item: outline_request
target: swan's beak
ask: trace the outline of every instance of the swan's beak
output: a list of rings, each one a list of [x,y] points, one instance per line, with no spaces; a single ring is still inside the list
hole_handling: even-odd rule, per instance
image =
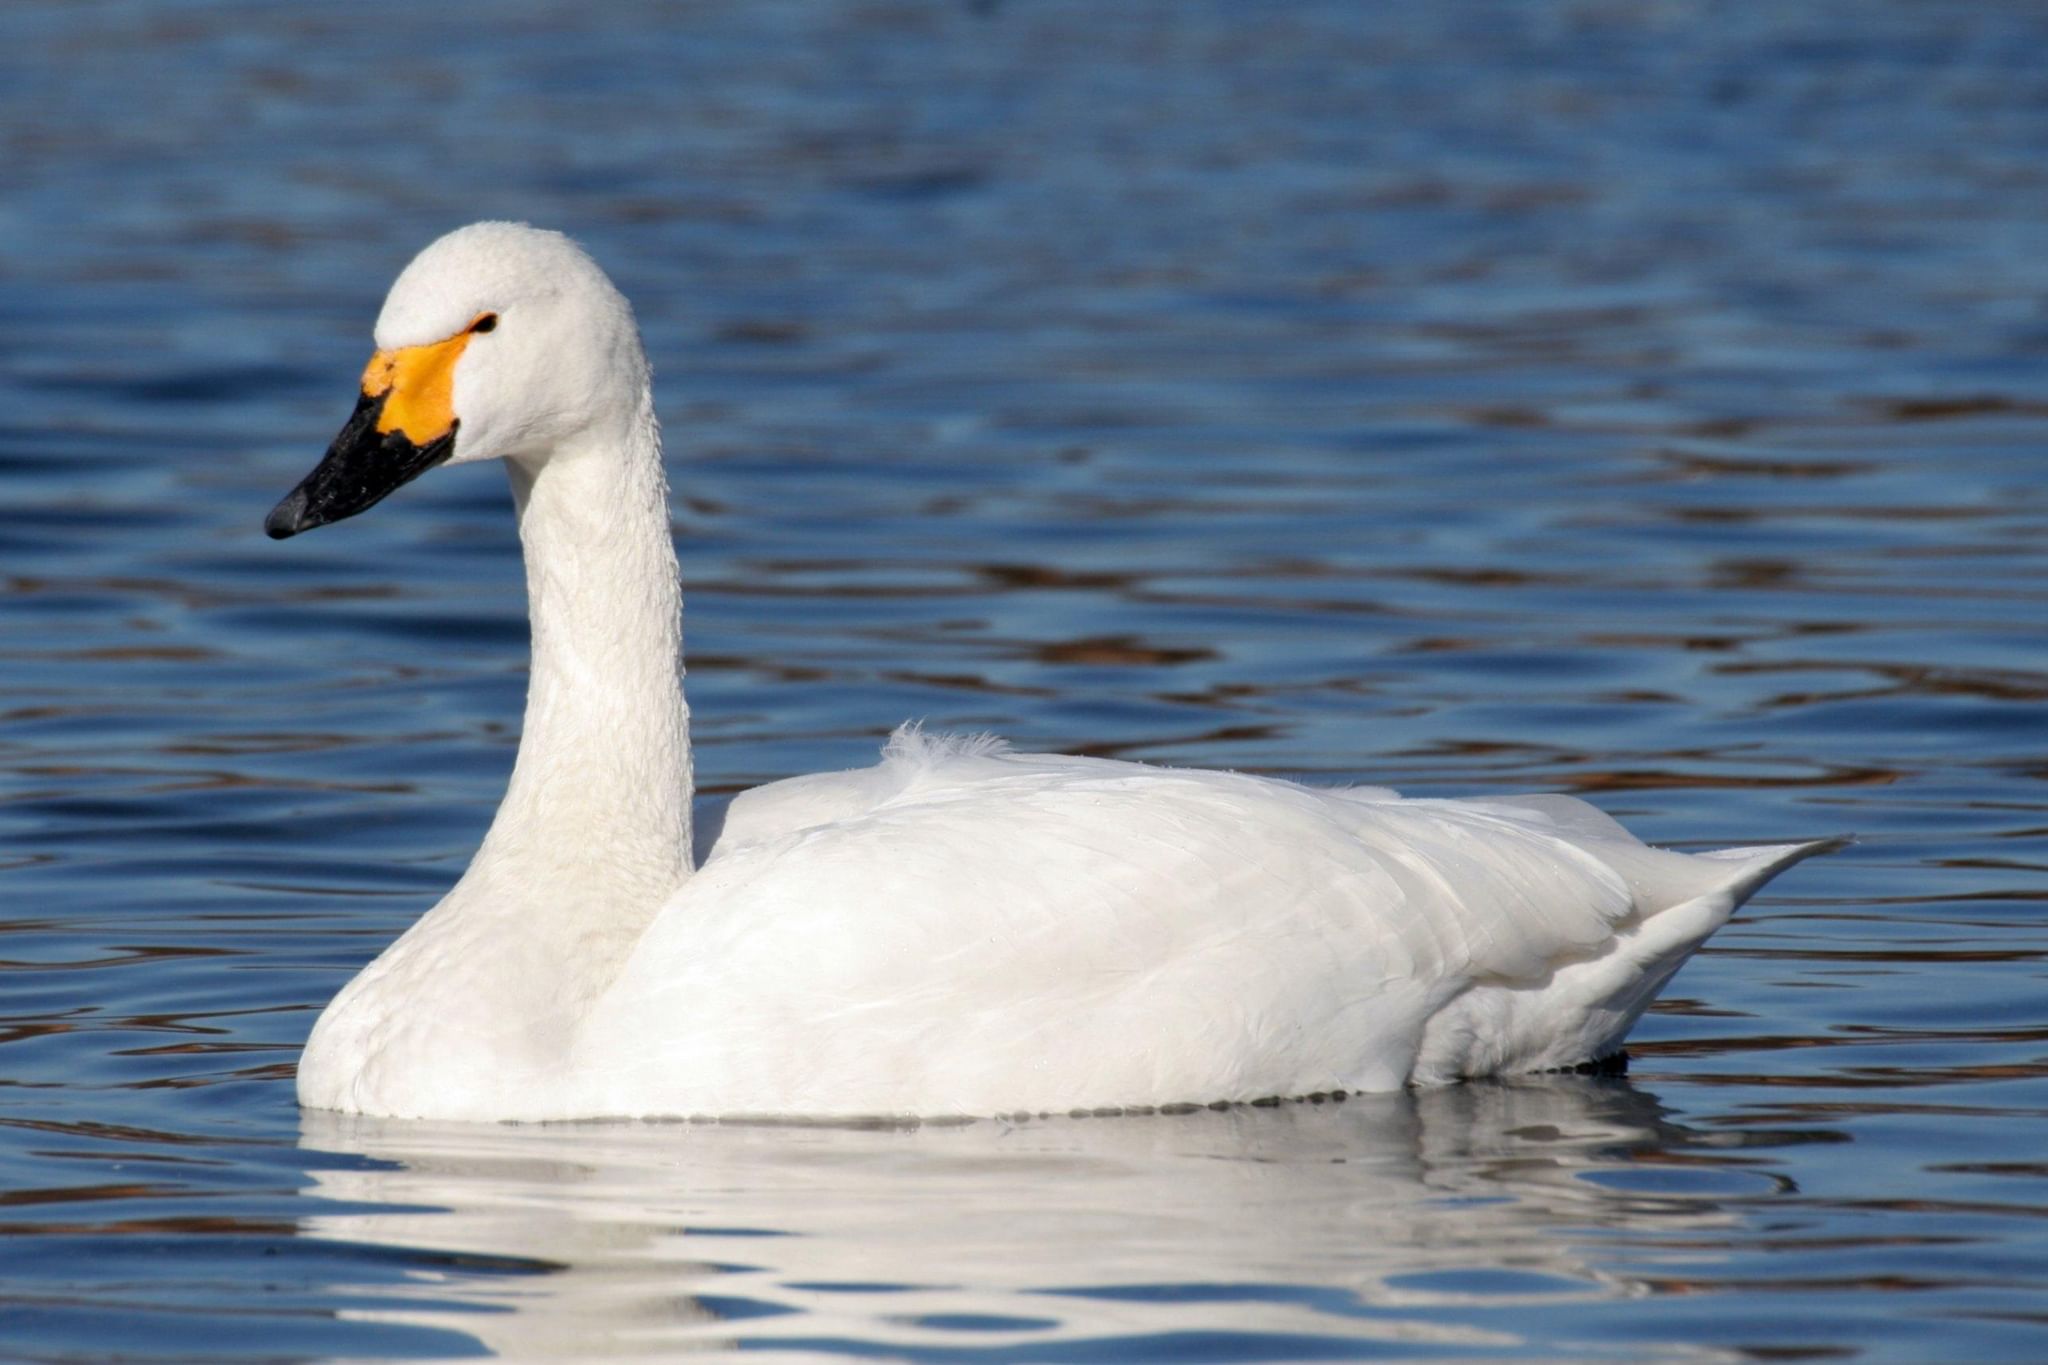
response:
[[[439,343],[378,352],[366,367],[357,406],[319,464],[271,511],[264,525],[269,537],[280,539],[360,513],[452,455],[458,424],[452,405],[454,368],[472,334],[466,331]]]

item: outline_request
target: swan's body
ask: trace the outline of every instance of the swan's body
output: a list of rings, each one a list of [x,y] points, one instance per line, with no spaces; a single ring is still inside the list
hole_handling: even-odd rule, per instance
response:
[[[303,1104],[355,1113],[480,1120],[693,1115],[975,1114],[1245,1100],[1574,1065],[1610,1054],[1671,973],[1758,885],[1821,844],[1689,856],[1649,849],[1588,805],[1565,797],[1408,802],[1380,789],[1320,790],[1248,776],[1046,755],[900,732],[877,768],[779,781],[736,798],[700,866],[693,867],[687,718],[680,687],[680,600],[647,374],[629,309],[594,264],[567,239],[521,226],[483,223],[442,238],[406,269],[384,307],[362,405],[323,465],[271,515],[274,536],[353,514],[435,462],[508,460],[526,559],[535,650],[525,731],[507,796],[474,862],[448,896],[341,992],[316,1024],[298,1071]]]

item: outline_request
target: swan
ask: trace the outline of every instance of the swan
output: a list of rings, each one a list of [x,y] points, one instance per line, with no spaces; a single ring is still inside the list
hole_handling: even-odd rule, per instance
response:
[[[1013,751],[997,740],[897,730],[875,767],[780,780],[739,795],[696,857],[677,572],[649,370],[630,307],[596,263],[566,235],[489,221],[443,235],[405,266],[383,304],[354,411],[322,460],[269,514],[265,530],[278,540],[358,513],[431,468],[500,459],[508,469],[525,565],[533,653],[522,739],[505,796],[471,864],[446,896],[340,991],[311,1029],[296,1078],[304,1107],[391,1118],[490,1121],[757,1116],[955,1116],[1160,1108],[1446,1083],[1463,1077],[1565,1068],[1609,1057],[1673,971],[1759,886],[1832,840],[1684,855],[1647,847],[1594,807],[1564,795],[1410,800],[1382,788],[1323,789],[1242,774]]]

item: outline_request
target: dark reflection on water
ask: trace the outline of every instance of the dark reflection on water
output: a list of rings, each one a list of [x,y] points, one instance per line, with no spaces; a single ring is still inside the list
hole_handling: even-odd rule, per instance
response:
[[[536,0],[490,5],[30,4],[0,23],[0,1235],[0,1350],[29,1358],[206,1359],[747,1349],[952,1357],[2037,1357],[2048,1353],[2048,1032],[2043,1029],[2048,372],[2047,20],[2035,5],[1191,4],[708,4],[632,17]],[[1690,846],[1859,831],[1858,848],[1799,868],[1689,966],[1636,1035],[1632,1081],[1563,1079],[1304,1108],[1002,1128],[428,1130],[298,1118],[288,1080],[313,1010],[460,871],[509,770],[524,682],[524,616],[504,485],[491,470],[446,471],[344,528],[273,547],[259,521],[341,421],[389,277],[433,233],[490,214],[576,230],[638,302],[670,437],[705,790],[860,762],[898,719],[1005,732],[1024,744],[1450,792],[1579,790],[1654,839]]]

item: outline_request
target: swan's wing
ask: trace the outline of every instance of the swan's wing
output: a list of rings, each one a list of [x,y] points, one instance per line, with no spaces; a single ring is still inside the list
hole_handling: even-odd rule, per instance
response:
[[[859,769],[783,779],[738,793],[719,805],[698,807],[693,826],[695,865],[701,868],[713,859],[730,856],[737,848],[764,843],[815,825],[832,823],[861,813],[876,803],[874,769]]]
[[[902,756],[866,772],[773,787],[751,816],[737,803],[732,837],[665,909],[593,1012],[578,1065],[605,1112],[962,1112],[1240,1098],[1332,1088],[1392,1088],[1413,1076],[1432,1020],[1476,987],[1531,996],[1580,965],[1606,961],[1667,910],[1698,903],[1684,925],[1687,949],[1726,916],[1754,869],[1648,849],[1575,803],[1400,801],[1383,792],[1324,792],[1245,776],[982,750]],[[1493,1062],[1511,1065],[1543,1039],[1509,1042]],[[1445,1068],[1459,1063],[1448,1044],[1427,1054]]]
[[[805,829],[856,819],[891,799],[942,776],[949,781],[971,780],[989,772],[988,758],[1004,757],[1014,762],[1031,762],[1043,756],[1010,755],[1006,743],[989,735],[931,736],[914,724],[898,727],[875,766],[783,779],[741,792],[720,812],[712,813],[717,825],[699,834],[696,860],[701,867],[710,857],[728,856],[736,849],[769,842]],[[1092,760],[1068,760],[1055,757],[1055,761],[1086,764]]]

